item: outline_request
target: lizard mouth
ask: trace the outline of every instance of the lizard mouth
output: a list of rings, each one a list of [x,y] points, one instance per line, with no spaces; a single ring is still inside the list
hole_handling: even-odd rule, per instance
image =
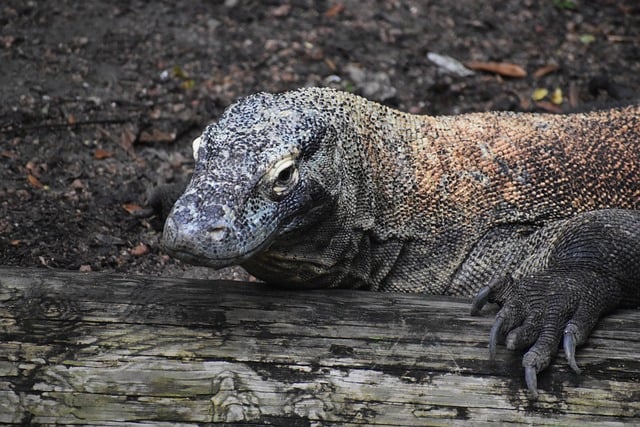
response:
[[[193,265],[198,265],[218,269],[233,265],[238,264],[244,260],[244,257],[234,257],[213,259],[194,254],[189,251],[178,249],[172,249],[166,246],[163,246],[164,250],[172,257]]]
[[[234,265],[240,265],[269,247],[275,238],[276,233],[272,233],[256,245],[249,247],[239,247],[235,251],[227,247],[221,248],[203,247],[199,245],[188,245],[177,241],[177,239],[169,233],[163,233],[161,245],[164,250],[171,256],[186,262],[190,264],[203,266],[218,269]],[[221,252],[231,253],[225,257]]]

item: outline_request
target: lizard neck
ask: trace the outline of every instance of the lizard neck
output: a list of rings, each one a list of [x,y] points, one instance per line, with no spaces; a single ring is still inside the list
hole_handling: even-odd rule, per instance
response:
[[[616,195],[596,195],[597,189],[582,189],[579,174],[569,174],[566,168],[580,169],[591,141],[610,140],[613,131],[584,114],[569,119],[563,116],[502,113],[483,113],[441,117],[417,116],[399,112],[352,95],[327,92],[332,97],[322,101],[336,134],[335,161],[339,164],[332,206],[316,222],[282,237],[271,248],[247,265],[248,270],[260,277],[294,285],[365,287],[375,289],[447,294],[458,293],[452,283],[470,251],[487,231],[502,225],[519,224],[533,227],[589,209],[614,205]],[[598,201],[597,205],[575,204],[577,197]],[[588,141],[574,141],[569,135],[591,134]],[[584,182],[598,182],[592,177]]]

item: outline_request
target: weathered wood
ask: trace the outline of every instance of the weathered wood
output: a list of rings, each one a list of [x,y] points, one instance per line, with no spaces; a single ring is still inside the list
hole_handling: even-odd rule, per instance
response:
[[[488,361],[487,338],[493,316],[469,317],[469,301],[449,298],[334,290],[296,292],[275,290],[259,284],[170,279],[0,268],[0,423],[56,423],[89,425],[192,424],[212,422],[287,425],[446,425],[493,424],[497,422],[578,425],[616,425],[640,418],[640,311],[619,311],[603,321],[577,357],[584,373],[575,376],[561,358],[539,378],[540,400],[530,404],[525,393],[519,354],[500,348],[496,363]]]

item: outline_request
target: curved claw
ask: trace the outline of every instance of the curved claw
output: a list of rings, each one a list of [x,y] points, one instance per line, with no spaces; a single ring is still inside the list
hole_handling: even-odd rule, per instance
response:
[[[576,362],[575,356],[576,344],[576,339],[575,332],[572,328],[568,327],[564,330],[563,346],[567,361],[572,370],[580,375],[581,371]]]
[[[497,341],[502,329],[503,324],[505,320],[503,316],[499,314],[496,319],[491,329],[490,333],[489,346],[490,360],[495,360]]]
[[[490,286],[485,286],[480,289],[473,299],[470,313],[473,317],[479,314],[481,310],[488,301],[491,290]]]
[[[534,367],[529,366],[525,368],[525,379],[530,395],[531,400],[537,400],[539,396],[537,389],[537,373]]]

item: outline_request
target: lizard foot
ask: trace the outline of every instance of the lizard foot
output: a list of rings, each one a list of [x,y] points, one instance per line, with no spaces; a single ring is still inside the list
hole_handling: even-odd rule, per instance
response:
[[[160,185],[151,189],[149,193],[148,200],[145,208],[135,214],[137,217],[146,218],[156,215],[161,219],[163,223],[177,200],[184,191],[188,181],[184,180],[176,183]]]
[[[547,270],[545,272],[525,277],[518,281],[505,280],[494,286],[482,288],[472,303],[472,309],[476,314],[487,301],[495,301],[502,305],[491,329],[489,342],[490,358],[495,358],[497,344],[503,341],[509,350],[529,349],[523,357],[526,384],[533,399],[538,398],[537,383],[537,374],[549,366],[562,340],[568,364],[576,373],[580,372],[575,359],[575,348],[584,343],[604,311],[608,310],[615,301],[611,296],[607,279],[600,274],[588,271]]]
[[[640,295],[640,285],[637,274],[640,257],[639,245],[640,239],[639,229],[640,214],[621,211],[600,211],[582,215],[564,223],[543,250],[544,254],[530,271],[517,279],[507,276],[494,280],[479,290],[472,302],[471,313],[477,315],[487,302],[495,302],[502,306],[490,331],[489,344],[490,358],[495,358],[497,344],[502,341],[509,350],[527,350],[522,359],[527,387],[533,400],[538,398],[537,375],[550,365],[557,352],[561,341],[568,364],[577,373],[581,373],[576,361],[576,347],[584,344],[601,316],[621,304],[623,298],[634,305]]]

